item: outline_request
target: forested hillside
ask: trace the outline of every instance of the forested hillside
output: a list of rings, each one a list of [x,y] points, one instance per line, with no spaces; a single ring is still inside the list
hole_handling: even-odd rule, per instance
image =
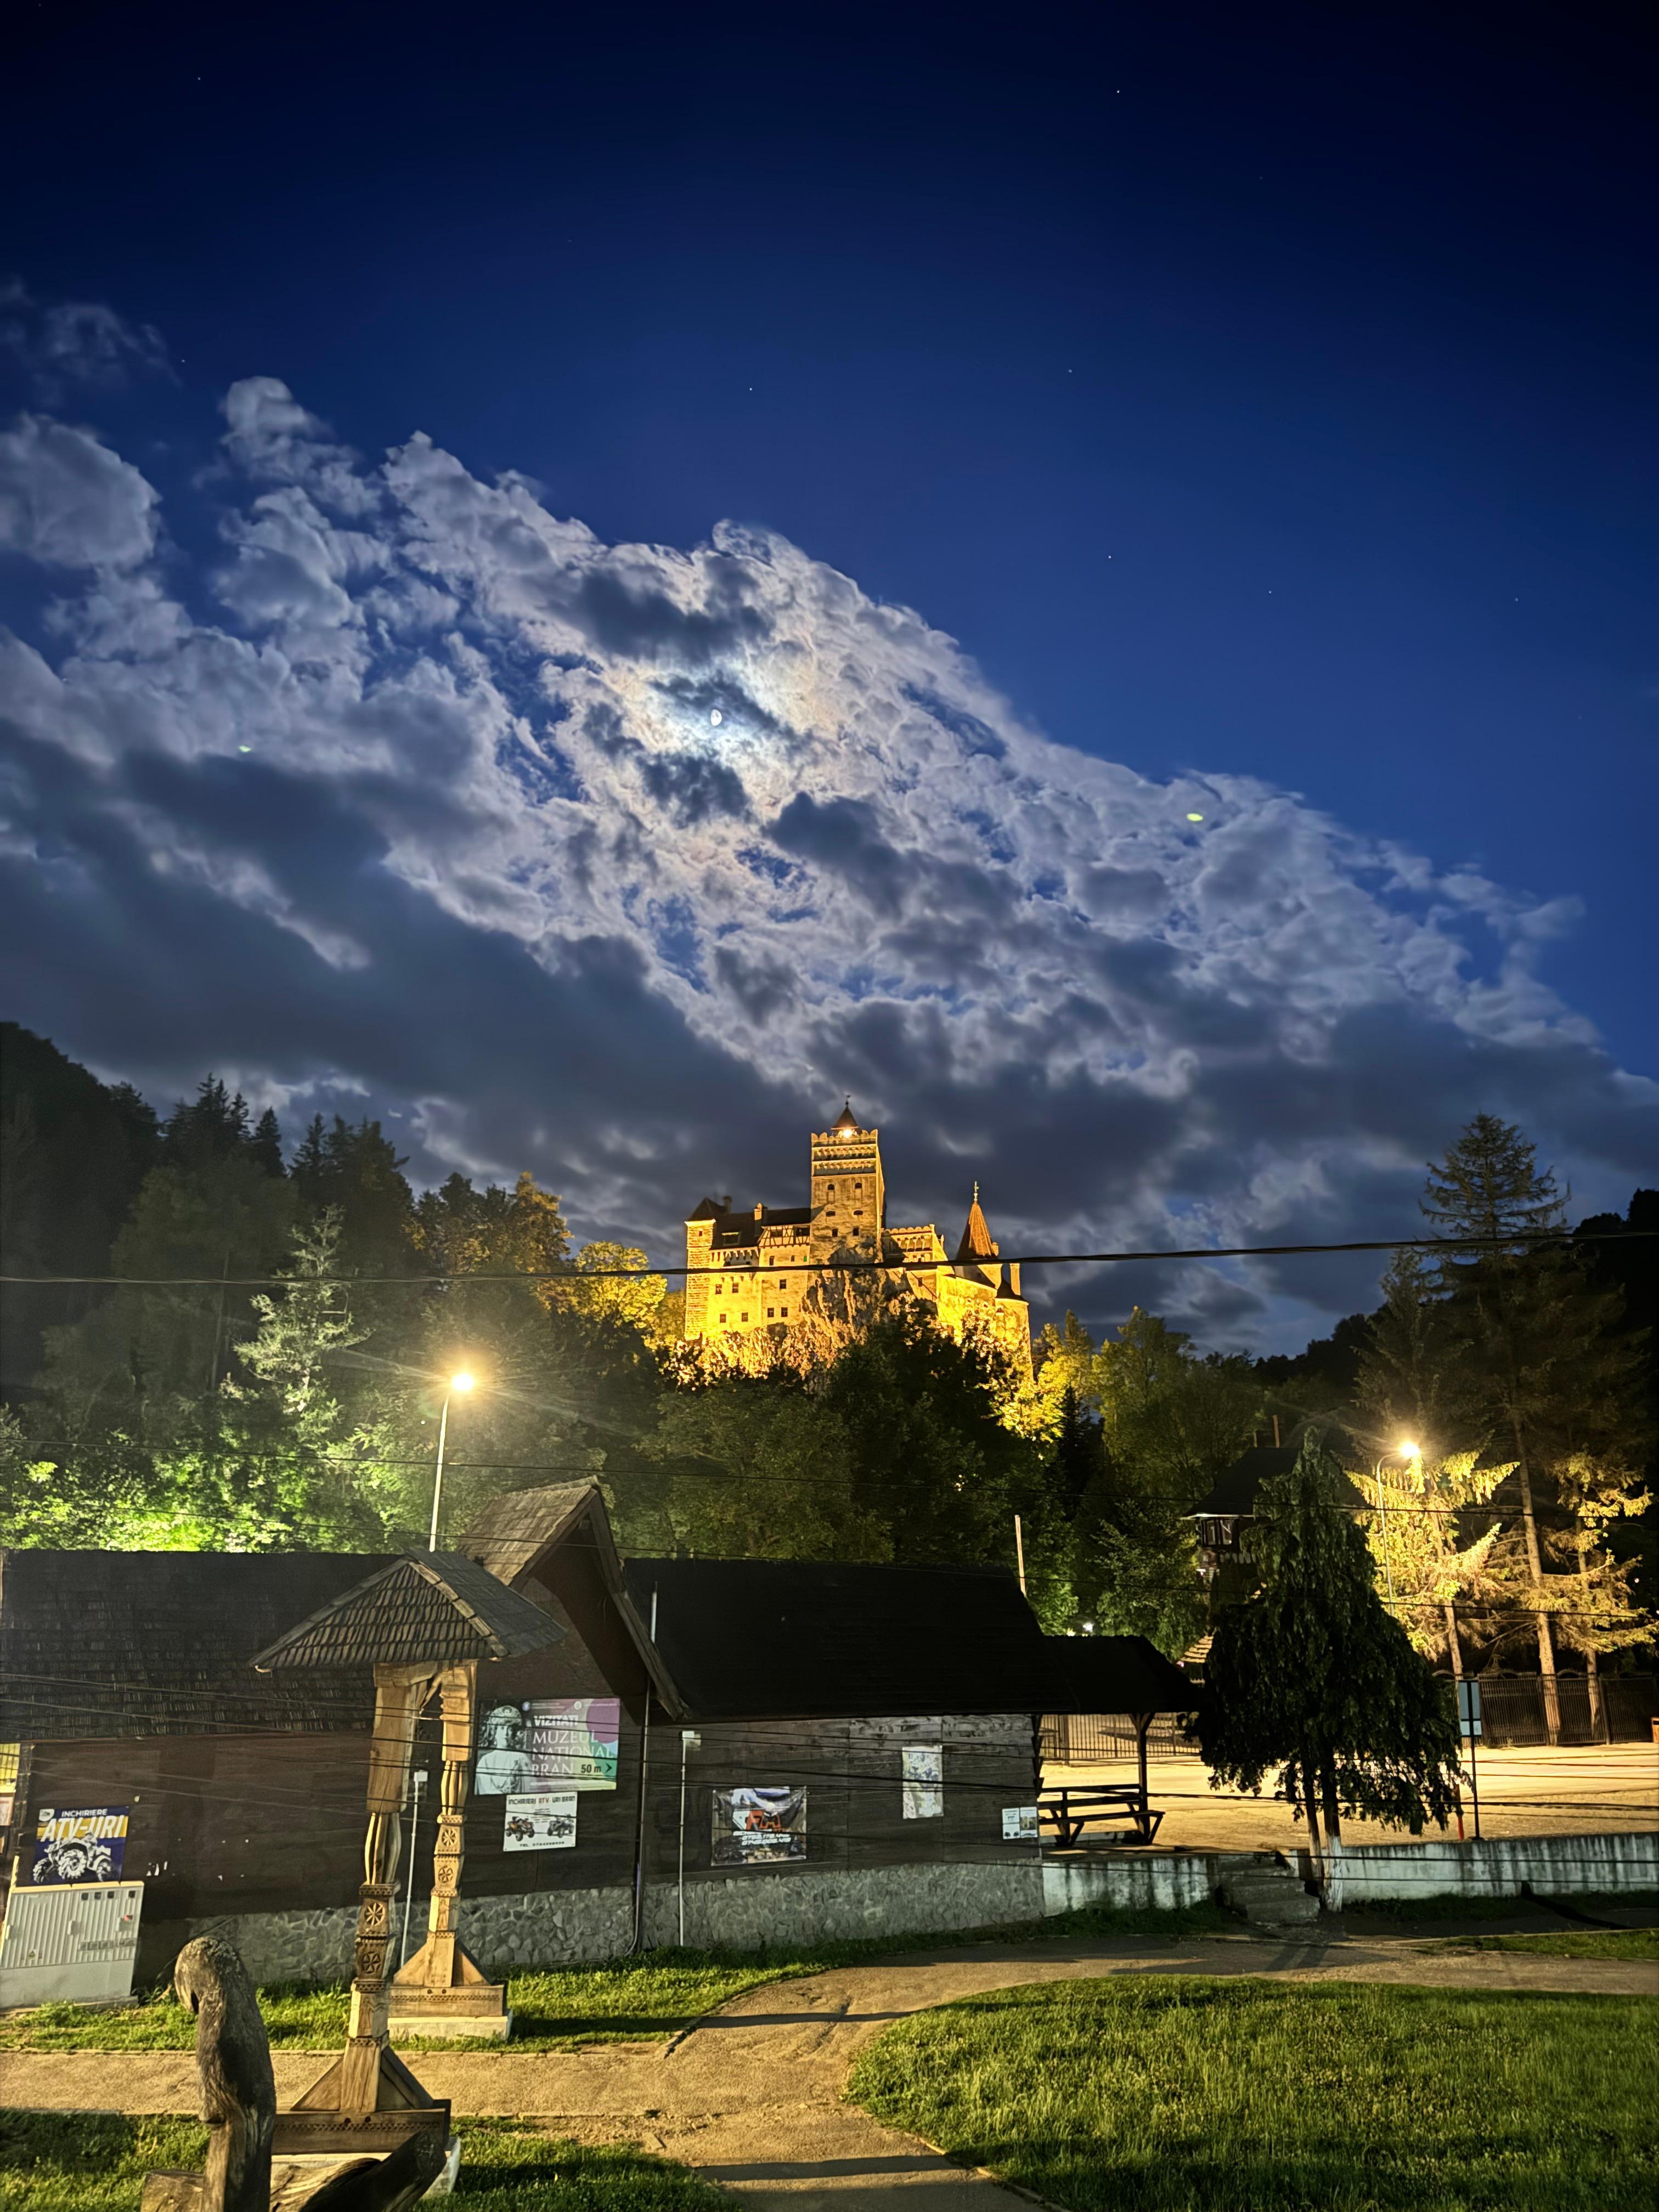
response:
[[[744,1340],[738,1358],[680,1339],[678,1295],[629,1247],[572,1244],[558,1199],[529,1176],[481,1189],[462,1175],[419,1193],[378,1123],[316,1117],[295,1139],[210,1075],[162,1121],[130,1088],[106,1086],[45,1041],[11,1026],[3,1032],[6,1273],[112,1275],[114,1288],[8,1291],[0,1453],[0,1543],[131,1547],[365,1547],[425,1540],[441,1410],[450,1395],[443,1521],[450,1534],[495,1491],[591,1474],[603,1482],[626,1548],[711,1554],[1014,1563],[1018,1515],[1031,1598],[1051,1626],[1144,1632],[1176,1653],[1206,1626],[1212,1595],[1197,1574],[1193,1509],[1245,1446],[1325,1419],[1361,1482],[1389,1484],[1396,1571],[1426,1645],[1439,1636],[1449,1577],[1475,1643],[1510,1654],[1538,1645],[1540,1592],[1558,1645],[1613,1652],[1638,1640],[1644,1471],[1651,1448],[1653,1244],[1583,1244],[1537,1261],[1522,1244],[1435,1267],[1402,1253],[1376,1315],[1352,1316],[1295,1360],[1205,1355],[1156,1316],[1134,1311],[1100,1343],[1071,1314],[1039,1339],[1034,1387],[986,1340],[959,1341],[864,1281],[813,1294],[799,1326]],[[1560,1218],[1559,1202],[1519,1133],[1494,1122],[1467,1131],[1430,1187],[1449,1223],[1486,1204],[1505,1236]],[[1533,1379],[1519,1397],[1505,1380],[1518,1358]],[[1388,1457],[1407,1432],[1421,1446],[1413,1460]],[[1638,1193],[1632,1223],[1659,1202]]]

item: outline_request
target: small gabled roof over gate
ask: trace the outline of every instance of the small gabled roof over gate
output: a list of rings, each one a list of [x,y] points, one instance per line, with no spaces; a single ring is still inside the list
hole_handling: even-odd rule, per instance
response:
[[[261,1672],[280,1668],[341,1668],[380,1664],[453,1663],[468,1660],[510,1658],[544,1649],[562,1639],[566,1632],[550,1614],[513,1589],[477,1561],[461,1553],[422,1553],[404,1554],[335,1598],[258,1653],[251,1663]]]

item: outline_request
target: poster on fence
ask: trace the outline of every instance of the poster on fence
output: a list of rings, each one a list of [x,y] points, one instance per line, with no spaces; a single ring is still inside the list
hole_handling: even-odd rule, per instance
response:
[[[130,1808],[119,1806],[66,1810],[42,1808],[38,1811],[31,1879],[40,1885],[64,1886],[115,1881],[122,1876]]]
[[[902,1817],[907,1820],[943,1818],[944,1810],[943,1773],[943,1748],[941,1744],[907,1745],[901,1748]]]
[[[506,1852],[574,1848],[576,1842],[578,1796],[574,1791],[508,1796],[505,1802],[503,1848]]]
[[[556,1789],[568,1791],[616,1790],[620,1729],[620,1699],[594,1698],[501,1703],[486,1709],[481,1721],[474,1780],[474,1794],[488,1796],[524,1795]]]
[[[1039,1808],[1034,1805],[1002,1808],[1002,1835],[1004,1840],[1036,1843],[1039,1841]]]
[[[713,1790],[711,1863],[715,1866],[744,1867],[805,1859],[807,1853],[805,1789],[764,1787]]]

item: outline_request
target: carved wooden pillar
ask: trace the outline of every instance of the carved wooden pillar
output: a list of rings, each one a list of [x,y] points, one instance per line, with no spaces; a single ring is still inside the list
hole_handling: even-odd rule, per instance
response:
[[[491,1984],[458,1937],[457,1924],[465,1853],[465,1818],[474,1749],[477,1663],[466,1661],[443,1668],[438,1682],[442,1726],[442,1759],[428,1934],[422,1947],[395,1975],[391,1991],[392,2013],[404,2018],[422,2015],[435,2021],[450,2013],[476,2022],[473,2033],[500,2032],[485,2027],[492,2020],[506,2022],[505,1984]]]
[[[429,2098],[389,2047],[386,1953],[392,1933],[392,1899],[401,1843],[399,1811],[410,1759],[415,1723],[430,1695],[438,1669],[430,1665],[379,1665],[375,1668],[376,1699],[366,1796],[368,1814],[346,2045],[343,2055],[277,2121],[278,2147],[288,2151],[333,2148],[336,2125],[352,2130],[391,2110],[431,2108],[447,2119],[448,2107]]]
[[[465,1853],[465,1810],[469,1790],[473,1740],[475,1663],[447,1668],[440,1686],[442,1733],[442,1761],[437,1834],[434,1845],[433,1885],[429,1905],[426,1980],[430,1986],[448,1987],[455,1979],[456,1923]]]

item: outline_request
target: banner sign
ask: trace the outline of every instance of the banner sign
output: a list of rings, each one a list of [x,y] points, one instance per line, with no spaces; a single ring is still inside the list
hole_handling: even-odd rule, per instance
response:
[[[1040,1840],[1039,1810],[1037,1806],[1002,1808],[1002,1835],[1004,1840],[1036,1843]]]
[[[41,1808],[38,1813],[31,1878],[34,1882],[47,1885],[70,1885],[116,1881],[122,1876],[130,1808],[123,1806],[65,1810]]]
[[[806,1858],[806,1790],[803,1788],[736,1788],[713,1790],[711,1864],[717,1866],[744,1867]]]
[[[617,1785],[621,1706],[617,1698],[533,1700],[486,1708],[481,1720],[473,1787],[477,1796],[523,1795],[550,1790],[614,1790]]]
[[[1457,1684],[1457,1692],[1461,1735],[1465,1740],[1480,1739],[1483,1735],[1483,1724],[1480,1686],[1478,1681],[1461,1679]]]
[[[522,1851],[575,1847],[578,1799],[574,1791],[507,1796],[505,1804],[503,1848],[505,1851]]]
[[[944,1812],[943,1771],[943,1747],[939,1744],[903,1746],[901,1751],[902,1784],[902,1816],[905,1820],[942,1818]]]

